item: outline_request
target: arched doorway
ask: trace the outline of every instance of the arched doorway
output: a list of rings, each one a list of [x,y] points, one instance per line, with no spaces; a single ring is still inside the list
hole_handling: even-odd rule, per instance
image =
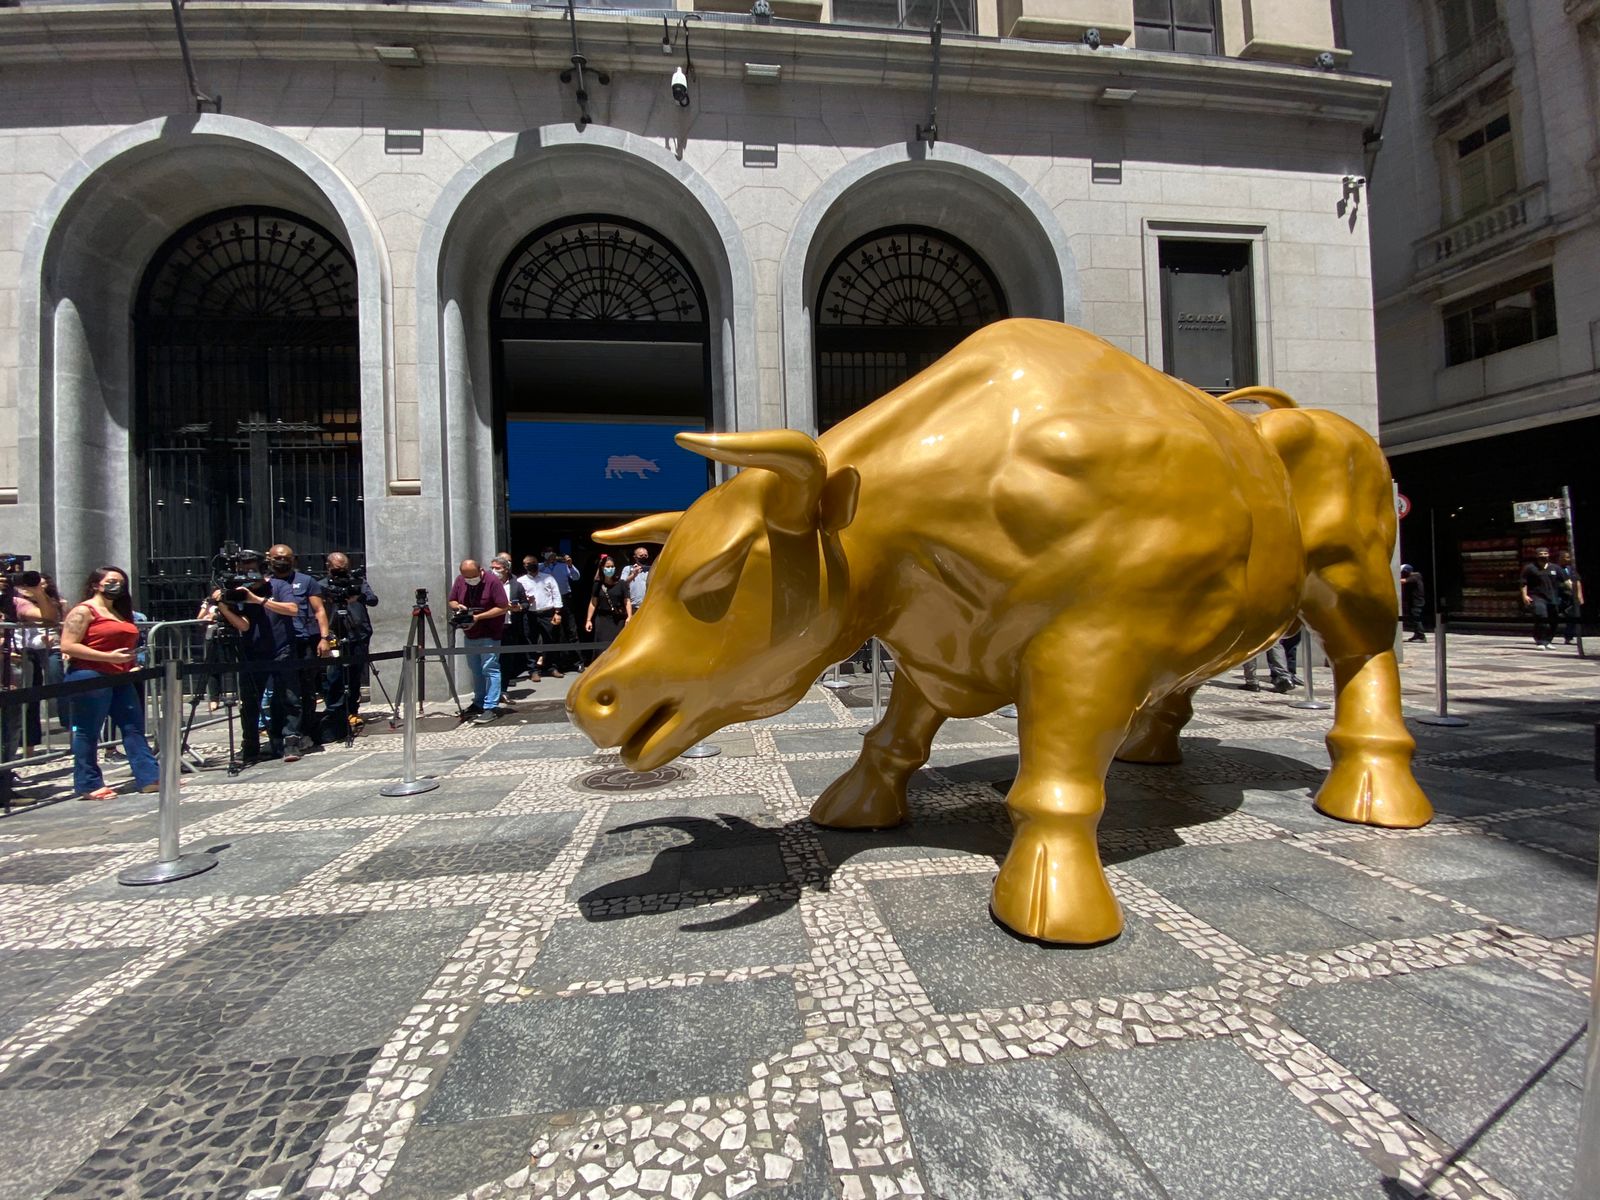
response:
[[[321,226],[284,210],[250,206],[213,213],[192,223],[162,245],[145,273],[135,306],[137,393],[135,450],[137,462],[141,606],[154,619],[192,617],[217,549],[228,539],[260,551],[279,541],[295,548],[303,565],[320,565],[322,555],[339,548],[361,561],[364,545],[356,275],[348,250]]]
[[[900,226],[877,230],[855,241],[836,257],[823,277],[815,306],[817,424],[819,434],[921,371],[976,329],[1009,315],[1005,296],[991,269],[969,247],[949,236],[920,226]]]
[[[642,513],[683,508],[707,488],[707,461],[679,449],[671,439],[678,430],[707,428],[711,411],[710,344],[705,294],[686,258],[659,233],[615,216],[589,215],[552,222],[531,234],[506,258],[493,292],[491,318],[503,522],[497,544],[519,557],[549,545],[573,554],[587,572],[593,553],[588,534]]]

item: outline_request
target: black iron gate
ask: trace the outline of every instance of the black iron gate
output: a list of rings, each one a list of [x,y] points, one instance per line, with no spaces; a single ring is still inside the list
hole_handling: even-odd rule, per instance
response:
[[[907,226],[876,231],[856,241],[836,258],[823,278],[815,310],[817,425],[821,433],[924,369],[973,331],[1008,314],[1004,294],[989,267],[961,242],[932,230]]]
[[[211,214],[177,234],[161,249],[146,275],[137,308],[139,505],[139,606],[156,620],[191,617],[211,572],[211,559],[226,539],[259,550],[285,542],[311,567],[336,548],[361,561],[364,549],[358,348],[354,267],[339,241],[311,222],[282,211],[254,208]]]

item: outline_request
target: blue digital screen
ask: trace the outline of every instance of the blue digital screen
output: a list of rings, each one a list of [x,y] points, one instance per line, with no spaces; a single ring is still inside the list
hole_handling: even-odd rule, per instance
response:
[[[506,451],[509,508],[513,512],[643,512],[682,510],[707,490],[707,459],[679,448],[672,438],[679,431],[702,432],[703,426],[678,423],[631,423],[515,420],[507,422]]]

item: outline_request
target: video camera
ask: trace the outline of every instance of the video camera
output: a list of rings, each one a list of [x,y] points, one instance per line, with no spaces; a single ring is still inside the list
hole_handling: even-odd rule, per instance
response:
[[[476,621],[479,614],[487,610],[483,608],[463,608],[459,609],[452,609],[449,614],[448,621],[451,627],[461,630],[465,630],[471,627]]]
[[[365,580],[365,567],[357,566],[338,570],[330,570],[322,585],[325,599],[329,604],[339,604],[347,602],[351,597],[361,593]]]
[[[24,570],[22,565],[30,561],[31,555],[4,553],[0,555],[0,578],[5,586],[10,588],[21,587],[31,588],[40,586],[44,580],[40,572],[32,570]]]
[[[223,545],[213,560],[214,586],[221,591],[220,602],[236,608],[246,603],[245,596],[248,592],[264,598],[270,596],[270,583],[259,569],[241,570],[238,563],[252,561],[259,564],[264,558],[259,552],[243,548],[231,540]]]

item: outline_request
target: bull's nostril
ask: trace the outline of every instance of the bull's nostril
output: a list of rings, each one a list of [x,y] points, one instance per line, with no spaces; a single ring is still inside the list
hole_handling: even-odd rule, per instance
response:
[[[598,705],[604,708],[610,708],[616,703],[616,694],[612,691],[608,689],[598,692],[595,697],[595,700]]]

